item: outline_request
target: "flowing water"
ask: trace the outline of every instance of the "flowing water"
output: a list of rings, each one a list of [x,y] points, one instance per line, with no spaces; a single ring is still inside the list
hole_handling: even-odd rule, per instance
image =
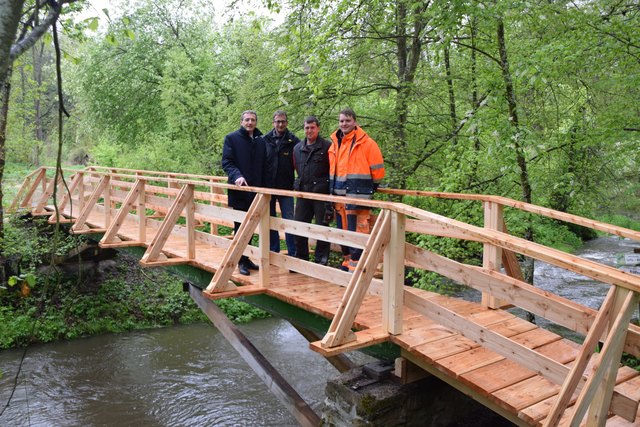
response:
[[[206,426],[294,426],[296,422],[212,325],[201,324],[94,337],[71,341],[33,346],[28,349],[11,403],[0,419],[0,426]],[[319,355],[309,350],[307,343],[286,321],[271,318],[239,326],[255,345],[317,412],[323,406],[325,382],[338,372]],[[535,281],[537,286],[593,308],[599,308],[609,287],[576,274],[542,263],[537,263]],[[638,244],[626,239],[603,237],[589,242],[578,252],[579,256],[615,267],[616,253],[631,252]],[[4,406],[11,392],[22,354],[21,350],[0,351],[0,405]],[[640,267],[626,267],[627,271],[640,273]],[[368,361],[365,356],[359,356],[359,364]],[[467,292],[466,296],[473,299],[478,297]]]
[[[78,340],[33,346],[28,350],[11,404],[0,419],[0,426],[103,426],[107,425],[130,426],[236,426],[241,425],[264,426],[297,426],[294,419],[211,324],[199,324],[113,335],[105,335]],[[319,355],[308,349],[307,341],[284,320],[270,318],[239,326],[254,344],[294,387],[302,397],[318,411],[324,399],[324,387],[327,380],[338,372]],[[10,395],[22,350],[0,351],[0,366],[3,372],[0,382],[0,404],[4,405]]]
[[[535,286],[593,309],[598,309],[604,300],[609,289],[609,285],[590,278],[541,261],[535,261],[534,278]],[[640,275],[640,266],[618,266],[617,261],[617,255],[624,253],[633,253],[634,249],[640,247],[640,243],[629,239],[612,236],[595,238],[585,243],[576,254],[581,258],[617,268],[624,271]],[[546,319],[536,316],[536,324],[579,342],[582,337],[562,327],[549,323]],[[475,301],[480,301],[480,292],[463,286],[453,285],[450,293],[468,300]],[[508,310],[524,318],[526,312],[516,308]],[[637,309],[634,318],[638,319]]]

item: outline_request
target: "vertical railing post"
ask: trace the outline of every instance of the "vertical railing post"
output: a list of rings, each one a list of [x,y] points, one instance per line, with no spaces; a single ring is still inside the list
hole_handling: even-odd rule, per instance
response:
[[[259,277],[260,286],[264,287],[268,287],[270,280],[270,218],[271,220],[270,211],[270,201],[271,195],[267,194],[264,194],[266,207],[260,212],[259,232],[259,251],[260,255],[259,264]]]
[[[168,174],[167,177],[168,177],[167,188],[172,189],[176,189],[178,190],[182,188],[181,184],[176,182],[175,183],[176,176],[172,174]],[[178,195],[179,191],[178,192],[177,190],[175,198]],[[169,196],[169,200],[170,199],[174,198],[170,195]]]
[[[503,206],[492,201],[483,201],[484,211],[484,227],[493,230],[502,231],[503,223]],[[500,271],[502,263],[502,248],[489,243],[483,243],[483,267],[488,270]],[[504,304],[492,295],[488,293],[482,293],[482,305],[492,308],[498,308]]]
[[[112,183],[113,181],[118,178],[112,176],[116,174],[116,170],[114,169],[112,170],[108,170],[106,171],[112,175],[111,179]],[[117,210],[117,203],[115,200],[111,200],[111,209],[116,210]],[[117,187],[115,186],[114,186],[114,191]],[[121,189],[119,190],[122,190],[122,187],[118,187]]]
[[[109,173],[108,178],[108,182],[104,190],[103,194],[104,206],[105,210],[104,229],[108,228],[111,221],[111,176]]]
[[[218,226],[217,224],[213,222],[209,222],[210,230],[210,234],[217,235],[218,235]],[[212,186],[210,186],[210,192],[211,194],[215,194],[220,193],[219,188]],[[214,184],[215,180],[211,179],[209,180],[210,184]],[[210,205],[216,205],[216,203],[212,200],[211,202],[210,200]]]
[[[146,243],[146,181],[142,179],[139,179],[141,187],[138,195],[137,206],[136,210],[138,215],[139,229],[138,241],[142,243]]]
[[[195,186],[192,184],[187,184],[190,188],[189,194],[190,194],[189,200],[186,203],[185,209],[187,232],[187,259],[194,260],[196,256],[196,243],[195,236],[196,238],[195,209]]]
[[[82,212],[85,202],[85,185],[84,178],[85,180],[85,175],[83,171],[80,171],[76,173],[80,174],[79,175],[78,191],[79,203],[79,212]]]
[[[404,277],[405,241],[405,216],[395,211],[391,211],[391,225],[389,245],[385,248],[383,266],[383,303],[382,312],[383,330],[394,335],[401,334],[403,328],[402,321],[403,315]]]

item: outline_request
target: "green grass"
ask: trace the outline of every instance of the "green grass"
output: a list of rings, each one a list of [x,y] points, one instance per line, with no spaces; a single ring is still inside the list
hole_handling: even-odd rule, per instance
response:
[[[31,166],[19,164],[5,164],[3,179],[2,183],[3,187],[3,207],[5,208],[9,207],[16,195],[26,176],[34,170],[36,169]]]

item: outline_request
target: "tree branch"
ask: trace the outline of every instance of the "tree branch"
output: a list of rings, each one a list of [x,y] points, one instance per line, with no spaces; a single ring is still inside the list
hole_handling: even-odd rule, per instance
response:
[[[49,10],[46,17],[28,33],[23,34],[21,38],[11,47],[10,54],[10,61],[13,61],[23,53],[34,45],[48,30],[51,25],[59,16],[62,10],[63,5],[76,2],[78,0],[60,0],[55,7],[49,6]],[[34,14],[38,14],[39,10],[37,7],[30,18],[29,22],[33,22],[35,18]]]

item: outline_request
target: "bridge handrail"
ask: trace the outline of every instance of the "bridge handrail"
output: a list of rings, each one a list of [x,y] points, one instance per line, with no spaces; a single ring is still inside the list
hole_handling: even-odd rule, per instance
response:
[[[381,188],[377,191],[383,194],[418,197],[428,197],[453,200],[462,200],[484,202],[493,202],[497,204],[573,224],[614,235],[640,241],[640,232],[622,227],[536,205],[523,202],[497,195],[480,195],[474,194]],[[154,181],[178,184],[192,184],[206,186],[219,189],[229,189],[267,194],[290,196],[333,202],[351,201],[355,200],[342,197],[295,191],[281,190],[258,187],[238,187],[232,184],[226,184],[227,177],[156,171],[147,171],[141,170],[100,166],[90,166],[81,171],[103,174],[110,174],[111,176],[133,180],[144,177]],[[394,209],[387,201],[357,199],[358,204],[374,208]],[[28,175],[25,179],[31,178],[41,170],[56,170],[52,167],[41,167]],[[62,169],[66,172],[76,173],[80,170],[72,169]],[[133,174],[125,173],[114,173],[113,171],[133,172]]]

